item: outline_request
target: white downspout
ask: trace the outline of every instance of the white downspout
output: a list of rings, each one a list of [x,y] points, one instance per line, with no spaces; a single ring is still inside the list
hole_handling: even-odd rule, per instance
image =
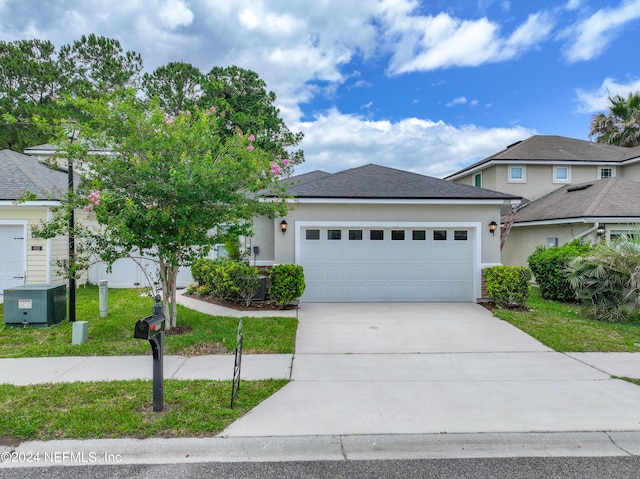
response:
[[[582,238],[586,236],[592,232],[597,230],[600,227],[599,222],[596,222],[593,227],[590,228],[580,234],[573,239],[578,239]]]

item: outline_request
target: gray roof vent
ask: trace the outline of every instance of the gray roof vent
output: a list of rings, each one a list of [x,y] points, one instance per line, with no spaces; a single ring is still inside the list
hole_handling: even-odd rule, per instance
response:
[[[584,190],[592,186],[593,186],[592,182],[591,184],[586,184],[578,185],[571,187],[567,189],[567,192],[571,192]]]

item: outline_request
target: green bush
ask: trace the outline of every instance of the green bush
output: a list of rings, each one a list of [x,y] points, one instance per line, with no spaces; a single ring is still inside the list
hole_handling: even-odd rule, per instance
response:
[[[231,271],[231,278],[234,284],[238,296],[244,300],[246,306],[250,305],[252,299],[260,289],[261,285],[258,270],[257,268],[245,263],[236,263],[237,266]]]
[[[190,269],[194,280],[199,284],[196,290],[201,297],[211,295],[216,299],[222,302],[233,302],[240,296],[247,306],[260,288],[258,269],[245,263],[238,262],[228,258],[224,258],[213,260],[209,258],[202,258],[195,261]]]
[[[293,264],[274,265],[270,270],[270,281],[269,294],[270,298],[280,305],[283,306],[301,297],[305,289],[304,275],[302,266]]]
[[[545,299],[567,302],[576,302],[576,296],[566,276],[566,267],[571,259],[588,254],[592,247],[591,245],[580,240],[575,240],[560,246],[556,246],[548,248],[541,245],[536,248],[533,254],[528,257],[528,264],[535,279],[540,288],[541,295]]]
[[[623,321],[637,316],[639,305],[638,300],[640,296],[640,242],[636,239],[624,237],[618,240],[609,242],[602,242],[592,249],[588,256],[580,256],[569,262],[567,269],[569,281],[576,292],[578,298],[590,305],[592,317],[599,320],[614,322]]]
[[[496,266],[486,269],[487,291],[499,306],[507,308],[512,307],[524,307],[529,296],[529,283],[532,276],[530,268],[520,266]]]

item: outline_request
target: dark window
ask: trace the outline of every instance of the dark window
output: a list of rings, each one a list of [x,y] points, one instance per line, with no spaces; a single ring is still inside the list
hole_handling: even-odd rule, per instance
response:
[[[306,230],[306,240],[319,240],[320,238],[320,230]]]
[[[468,239],[468,234],[467,230],[454,230],[454,240],[459,241],[467,241]]]
[[[433,240],[436,241],[443,241],[447,239],[447,231],[445,230],[434,230],[433,233]]]
[[[361,240],[363,239],[362,230],[349,230],[349,240]]]
[[[392,230],[391,233],[391,239],[394,240],[404,240],[405,238],[405,231],[403,230]]]
[[[370,230],[370,240],[383,240],[384,238],[384,231],[382,230]]]
[[[336,230],[330,229],[328,230],[327,231],[327,239],[330,240],[341,240],[341,230]]]
[[[412,233],[412,239],[415,240],[420,240],[418,241],[426,240],[426,231],[424,230],[413,230]]]

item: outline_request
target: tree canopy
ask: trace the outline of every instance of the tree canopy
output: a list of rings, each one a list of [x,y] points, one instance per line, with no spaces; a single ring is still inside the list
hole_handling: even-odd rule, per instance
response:
[[[101,37],[91,34],[71,44],[61,47],[59,53],[51,42],[36,39],[11,42],[0,41],[0,121],[4,119],[0,134],[0,147],[19,151],[25,148],[48,142],[53,132],[47,128],[58,120],[78,114],[56,102],[57,98],[65,94],[92,96],[112,92],[119,88],[138,87],[142,63],[141,55],[130,51],[124,51],[118,40]]]
[[[223,135],[226,123],[215,108],[186,110],[176,115],[168,115],[158,100],[146,101],[140,98],[133,89],[94,99],[72,97],[65,100],[67,106],[82,112],[82,119],[73,126],[81,131],[81,141],[71,142],[63,133],[58,141],[62,150],[84,167],[84,180],[80,191],[70,202],[70,207],[84,207],[94,215],[100,225],[98,230],[80,230],[75,233],[84,237],[86,260],[89,253],[97,254],[109,264],[134,252],[157,259],[162,284],[164,300],[171,326],[176,324],[175,288],[178,268],[204,255],[211,245],[221,242],[218,232],[224,227],[232,227],[236,233],[248,233],[252,219],[258,215],[283,215],[287,209],[280,180],[294,165],[293,160],[279,158],[258,146],[255,136],[238,132],[232,135]],[[260,192],[270,188],[280,200],[264,201]],[[55,228],[47,234],[54,234]]]
[[[627,147],[631,147],[640,145],[640,92],[630,92],[627,98],[617,95],[609,98],[609,114],[600,113],[593,117],[590,128],[590,136],[595,136],[597,142]]]

